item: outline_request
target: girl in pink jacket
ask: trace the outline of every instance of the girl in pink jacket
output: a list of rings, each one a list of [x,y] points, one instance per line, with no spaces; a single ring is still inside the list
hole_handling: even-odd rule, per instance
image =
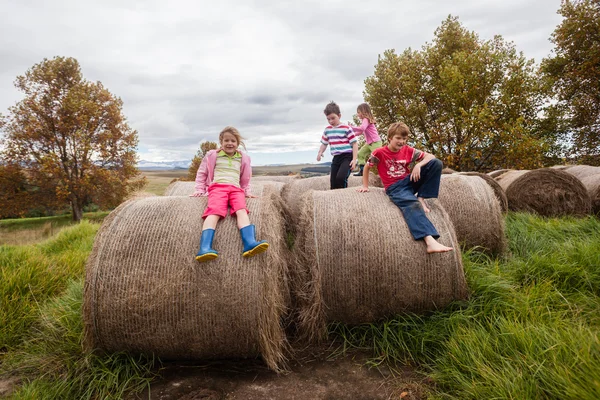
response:
[[[245,148],[240,133],[236,128],[229,126],[223,129],[219,136],[220,149],[210,151],[205,155],[197,172],[195,190],[191,197],[208,196],[208,203],[202,217],[204,220],[200,242],[200,248],[195,259],[200,262],[208,261],[218,257],[218,252],[212,248],[215,231],[219,219],[226,217],[229,205],[231,209],[231,215],[235,214],[243,243],[243,257],[250,257],[265,251],[270,245],[265,241],[256,241],[255,236],[255,225],[250,224],[245,197],[257,197],[251,195],[249,183],[252,174],[249,156],[237,150],[240,144]]]

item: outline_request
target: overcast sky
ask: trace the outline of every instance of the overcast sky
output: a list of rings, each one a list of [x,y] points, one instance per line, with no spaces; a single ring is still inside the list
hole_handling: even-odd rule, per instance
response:
[[[519,50],[537,62],[551,53],[550,35],[562,19],[557,13],[561,0],[388,0],[245,1],[241,0],[198,1],[184,0],[157,1],[125,0],[0,0],[0,113],[4,113],[22,97],[13,85],[15,78],[43,59],[63,56],[77,58],[86,79],[100,82],[124,102],[124,113],[131,127],[139,132],[139,157],[145,161],[190,160],[203,140],[217,141],[218,134],[225,125],[236,126],[244,137],[254,164],[314,162],[326,120],[322,111],[327,102],[334,99],[341,107],[343,121],[349,120],[363,99],[364,79],[373,74],[378,55],[390,48],[400,52],[409,47],[419,49],[433,38],[434,31],[449,14],[456,16],[467,29],[477,32],[482,39],[491,39],[496,33],[513,42]]]

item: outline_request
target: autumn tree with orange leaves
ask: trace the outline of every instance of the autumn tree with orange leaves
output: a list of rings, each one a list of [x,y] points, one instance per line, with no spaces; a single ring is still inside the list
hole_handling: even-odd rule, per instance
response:
[[[190,166],[188,170],[188,174],[184,180],[189,181],[194,181],[196,177],[197,171],[205,155],[212,149],[217,149],[218,146],[216,142],[208,141],[201,143],[200,147],[196,154],[193,158]]]
[[[52,182],[54,199],[70,203],[74,222],[81,220],[84,206],[93,202],[104,208],[117,206],[129,193],[142,187],[146,183],[136,167],[137,156],[136,149],[138,141],[137,132],[131,129],[122,113],[123,102],[112,94],[99,82],[91,82],[84,79],[78,62],[74,58],[56,57],[35,65],[15,80],[15,87],[24,94],[24,98],[9,109],[8,116],[0,116],[0,128],[4,136],[2,142],[2,158],[5,164],[17,164],[26,171],[28,180],[35,182]]]
[[[461,171],[484,171],[500,168],[522,169],[539,167],[550,144],[542,131],[538,115],[544,104],[544,87],[539,80],[539,75],[533,60],[529,60],[498,35],[491,40],[483,40],[460,24],[458,18],[449,16],[436,31],[432,43],[425,44],[421,50],[408,49],[399,54],[392,50],[385,51],[376,64],[374,74],[365,80],[364,98],[370,104],[378,123],[378,128],[384,133],[392,122],[403,121],[412,131],[411,144],[440,158],[446,166]]]

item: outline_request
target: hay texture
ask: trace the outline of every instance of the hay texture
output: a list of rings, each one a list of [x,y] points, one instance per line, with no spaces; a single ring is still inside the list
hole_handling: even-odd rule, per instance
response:
[[[442,175],[440,186],[439,200],[449,216],[454,226],[458,240],[468,248],[474,247],[491,254],[502,254],[506,249],[506,244],[504,220],[501,207],[494,191],[485,180],[478,176],[473,176],[458,174]]]
[[[575,166],[571,166],[565,169],[565,173],[566,172],[576,177],[581,180],[590,176],[600,175],[600,167],[591,166],[583,165],[577,165]]]
[[[251,221],[256,225],[258,238],[267,240],[270,244],[268,251],[249,259],[242,258],[242,244],[235,219],[230,217],[218,223],[213,246],[219,253],[219,259],[200,264],[193,258],[198,250],[202,224],[201,215],[206,205],[206,198],[174,197],[152,197],[124,203],[106,218],[96,238],[91,255],[87,262],[83,309],[86,348],[103,350],[109,352],[152,353],[164,359],[204,359],[261,357],[272,370],[279,371],[284,368],[286,341],[281,321],[286,311],[285,306],[287,286],[284,234],[280,197],[273,188],[265,187],[260,198],[247,200]]]
[[[450,168],[446,167],[442,169],[442,174],[452,174],[458,172]]]
[[[175,181],[170,184],[165,190],[164,196],[188,196],[194,193],[195,189],[195,182],[185,181]],[[252,180],[250,185],[251,191],[256,196],[255,190],[261,191],[264,186],[268,185],[273,186],[279,193],[282,189],[285,183],[277,181],[260,181],[252,182]]]
[[[310,340],[321,339],[326,333],[326,323],[335,321],[350,324],[369,323],[401,313],[410,312],[418,313],[441,308],[453,301],[467,298],[467,288],[459,248],[451,221],[437,201],[429,202],[432,211],[428,216],[441,234],[440,242],[456,249],[449,253],[428,255],[424,241],[416,241],[412,238],[401,212],[389,199],[382,188],[374,188],[368,193],[359,193],[353,188],[331,191],[310,191],[303,196],[301,221],[294,248],[297,259],[297,276],[302,277],[292,285],[298,303],[298,327],[300,335]]]
[[[460,172],[461,175],[473,176],[477,176],[484,180],[493,190],[496,197],[499,202],[502,212],[508,212],[508,203],[506,195],[504,191],[500,185],[490,176],[486,174],[477,172]]]
[[[590,213],[591,207],[590,196],[580,180],[564,171],[550,168],[544,168],[535,170],[518,170],[506,172],[495,179],[505,191],[508,201],[509,210],[533,212],[543,216],[553,217],[567,215],[582,216]]]
[[[295,180],[300,179],[300,175],[299,174],[295,174],[293,175],[278,176],[266,175],[258,175],[252,176],[252,181],[256,182],[260,181],[264,181],[279,182],[286,183]]]
[[[509,171],[511,171],[511,169],[500,169],[498,170],[492,171],[487,174],[488,175],[494,179],[505,173]]]
[[[582,184],[585,186],[591,199],[592,208],[592,212],[600,217],[600,174],[592,175],[585,177],[581,179]]]

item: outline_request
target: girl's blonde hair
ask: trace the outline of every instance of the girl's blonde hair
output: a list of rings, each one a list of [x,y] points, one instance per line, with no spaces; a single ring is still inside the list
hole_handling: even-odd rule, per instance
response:
[[[231,133],[236,139],[238,143],[238,147],[239,146],[243,147],[245,151],[246,149],[245,144],[242,139],[244,139],[236,128],[232,126],[227,126],[220,132],[219,137],[219,144],[222,144],[222,141],[225,133]]]
[[[371,110],[370,106],[366,103],[361,103],[357,108],[357,112],[361,112],[362,113],[364,118],[367,118],[370,123],[374,124],[377,122],[376,121],[371,111]]]

